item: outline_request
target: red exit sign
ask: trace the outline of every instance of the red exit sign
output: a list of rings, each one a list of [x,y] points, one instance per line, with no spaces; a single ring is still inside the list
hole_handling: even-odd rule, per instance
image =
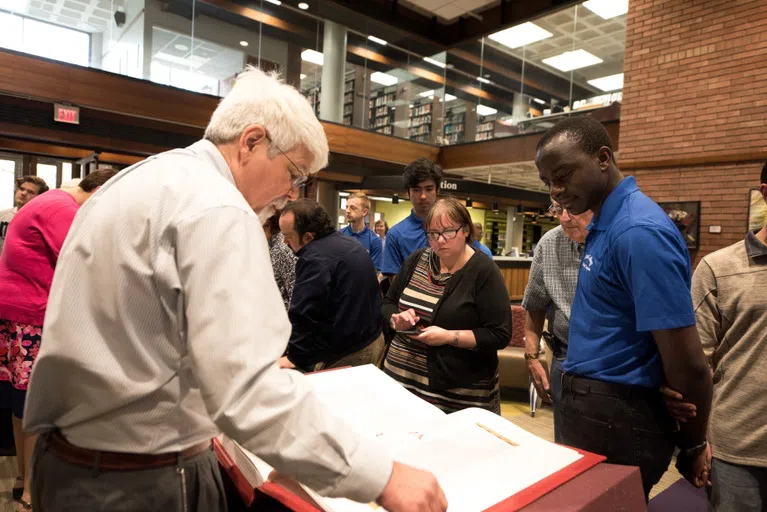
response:
[[[73,124],[79,124],[79,107],[59,104],[54,104],[54,120],[58,122]]]

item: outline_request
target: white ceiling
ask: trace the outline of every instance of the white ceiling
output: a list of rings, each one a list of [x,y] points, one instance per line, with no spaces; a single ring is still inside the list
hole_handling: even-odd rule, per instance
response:
[[[75,29],[88,32],[105,32],[110,25],[114,9],[112,0],[29,0],[28,2],[18,1],[13,3],[22,7],[19,11],[29,17]]]
[[[548,192],[548,189],[544,186],[539,177],[539,173],[534,161],[529,161],[477,167],[454,169],[452,168],[446,171],[452,175],[456,175],[460,176],[464,179],[497,185],[506,186],[538,192]]]
[[[187,70],[192,70],[200,74],[222,80],[232,77],[243,69],[244,52],[235,50],[203,40],[195,38],[193,52],[191,48],[192,42],[190,36],[154,26],[152,30],[152,60],[156,59],[171,67]]]
[[[444,21],[451,21],[469,12],[485,9],[495,4],[499,3],[498,0],[408,0],[401,3],[430,15],[436,15]]]
[[[626,31],[626,14],[605,20],[580,4],[531,21],[536,25],[552,33],[553,37],[515,49],[511,49],[485,37],[485,43],[545,70],[569,80],[571,74],[561,72],[543,63],[542,60],[576,49],[583,49],[602,59],[603,63],[579,69],[572,72],[575,83],[591,90],[600,91],[588,84],[588,80],[609,76],[623,72]]]

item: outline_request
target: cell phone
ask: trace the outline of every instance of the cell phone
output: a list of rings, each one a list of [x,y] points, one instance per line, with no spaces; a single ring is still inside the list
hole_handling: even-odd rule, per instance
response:
[[[411,330],[401,330],[395,331],[399,334],[412,335],[417,335],[421,333],[421,330],[413,329],[409,329]]]

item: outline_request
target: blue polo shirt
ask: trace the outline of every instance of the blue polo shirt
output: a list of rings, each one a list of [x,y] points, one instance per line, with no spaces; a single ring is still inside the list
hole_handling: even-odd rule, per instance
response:
[[[660,386],[663,380],[663,370],[660,355],[651,332],[696,325],[690,290],[692,273],[688,249],[679,231],[660,207],[640,191],[633,177],[627,177],[613,190],[604,203],[599,214],[587,228],[589,232],[583,253],[576,292],[571,312],[569,344],[564,371],[603,381],[654,388]]]
[[[380,238],[366,225],[364,229],[359,233],[355,233],[349,224],[343,229],[341,230],[342,234],[352,237],[358,240],[369,253],[377,271],[381,270],[383,259],[382,242]]]
[[[421,219],[416,216],[412,209],[411,214],[389,230],[386,236],[386,245],[384,253],[382,273],[396,275],[404,261],[412,254],[419,249],[428,247],[428,239]],[[476,241],[472,241],[471,246],[475,249],[480,251],[492,259],[493,255],[488,248]]]

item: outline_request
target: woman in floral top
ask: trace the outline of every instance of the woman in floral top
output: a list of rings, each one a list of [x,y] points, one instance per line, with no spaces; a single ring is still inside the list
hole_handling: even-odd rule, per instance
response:
[[[273,216],[269,218],[263,226],[265,234],[267,238],[270,252],[271,263],[273,268],[274,276],[283,299],[286,311],[289,309],[295,281],[295,268],[297,259],[295,255],[288,245],[284,241],[283,236],[279,228],[279,212]]]

